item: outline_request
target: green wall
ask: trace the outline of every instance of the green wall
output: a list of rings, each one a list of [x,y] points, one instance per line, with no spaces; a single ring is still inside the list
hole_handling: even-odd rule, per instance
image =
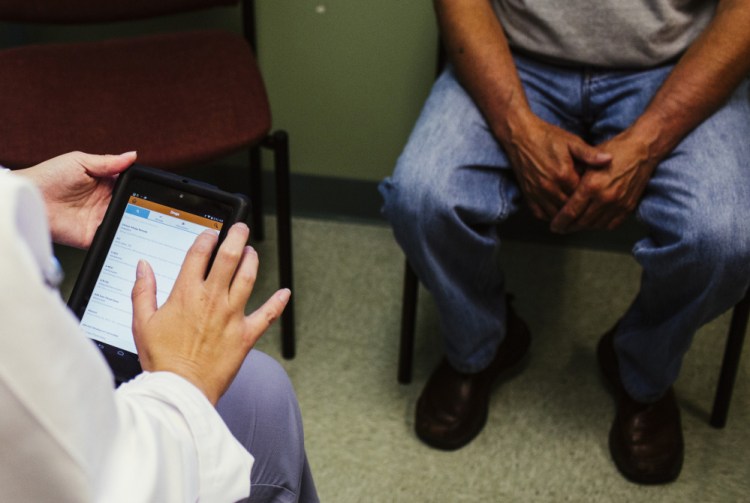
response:
[[[428,93],[434,74],[437,34],[430,0],[256,0],[259,58],[271,100],[274,128],[287,130],[290,135],[293,173],[367,181],[378,180],[389,174]],[[126,36],[169,28],[219,27],[237,32],[241,31],[240,10],[231,8],[136,23],[118,23],[97,27],[23,26],[0,24],[0,46],[42,41],[47,42],[98,39],[110,36]]]
[[[291,139],[293,171],[298,173],[365,180],[379,180],[390,173],[414,123],[434,77],[437,34],[430,0],[262,0],[257,3],[260,60],[272,104],[274,127],[288,129]]]

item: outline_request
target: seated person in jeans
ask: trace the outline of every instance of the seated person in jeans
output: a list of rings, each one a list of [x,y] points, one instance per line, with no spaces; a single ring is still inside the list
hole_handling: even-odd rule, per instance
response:
[[[435,8],[450,64],[437,80],[391,178],[381,183],[385,213],[411,265],[438,305],[445,356],[427,382],[416,408],[416,433],[427,445],[442,449],[458,449],[472,440],[485,425],[492,382],[527,353],[529,330],[508,306],[503,276],[495,256],[502,239],[497,226],[524,205],[558,234],[586,229],[614,229],[633,211],[648,231],[635,245],[632,254],[643,269],[640,291],[619,321],[601,340],[597,357],[617,391],[618,407],[610,435],[610,451],[617,468],[631,481],[662,484],[678,477],[684,456],[679,410],[672,388],[696,330],[735,304],[746,293],[750,279],[750,112],[747,76],[750,65],[750,1],[734,0],[684,2],[675,0],[528,2],[505,0],[435,0]]]

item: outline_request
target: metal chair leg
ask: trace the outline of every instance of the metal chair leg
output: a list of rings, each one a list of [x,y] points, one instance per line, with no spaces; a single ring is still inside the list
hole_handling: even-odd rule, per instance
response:
[[[251,238],[256,241],[263,241],[265,237],[263,217],[262,178],[261,153],[260,146],[255,145],[249,151],[250,181],[249,193],[252,205],[251,210]],[[242,0],[241,18],[244,36],[257,59],[257,36],[256,27],[255,4],[253,0]]]
[[[721,370],[710,421],[711,427],[722,428],[726,425],[731,397],[739,365],[742,348],[747,329],[750,312],[750,290],[744,298],[735,306],[730,324]]]
[[[726,425],[729,407],[739,365],[741,354],[750,316],[750,290],[745,296],[734,308],[729,330],[718,383],[710,420],[711,427],[722,428]],[[404,384],[410,383],[412,378],[413,354],[418,292],[418,279],[410,265],[406,260],[404,278],[398,370],[398,382]]]
[[[264,240],[265,236],[263,217],[262,176],[261,155],[260,148],[256,146],[251,148],[249,152],[250,180],[249,192],[251,203],[251,235],[252,239],[259,242]]]
[[[412,376],[414,339],[415,330],[418,293],[418,279],[410,264],[405,260],[404,286],[403,291],[400,342],[398,372],[398,382],[405,384],[411,383]]]
[[[277,131],[267,138],[263,144],[274,151],[274,160],[276,192],[277,234],[280,287],[293,290],[293,277],[291,223],[289,147],[288,136],[285,131]],[[288,359],[294,358],[295,354],[294,296],[293,295],[281,316],[282,356]]]

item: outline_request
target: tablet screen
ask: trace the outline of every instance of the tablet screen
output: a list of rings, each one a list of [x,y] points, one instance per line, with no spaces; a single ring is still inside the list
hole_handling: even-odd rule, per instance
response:
[[[157,293],[157,305],[162,306],[171,292],[187,252],[199,234],[207,230],[219,233],[219,244],[233,223],[244,220],[249,210],[249,200],[241,194],[232,194],[202,182],[157,169],[134,165],[119,176],[113,190],[112,198],[102,222],[94,237],[67,304],[81,321],[81,329],[101,350],[112,370],[117,383],[123,382],[142,372],[132,332],[132,294],[138,260],[147,260],[155,274]],[[208,264],[209,269],[213,259],[213,255]]]
[[[207,229],[219,232],[223,225],[222,215],[200,214],[192,213],[180,208],[156,202],[147,195],[134,191],[129,198],[93,288],[89,301],[81,318],[81,327],[90,339],[132,353],[137,353],[132,334],[132,311],[131,292],[134,284],[136,267],[139,260],[144,259],[150,264],[155,274],[157,289],[157,303],[160,307],[166,300],[174,284],[186,254],[198,235]]]

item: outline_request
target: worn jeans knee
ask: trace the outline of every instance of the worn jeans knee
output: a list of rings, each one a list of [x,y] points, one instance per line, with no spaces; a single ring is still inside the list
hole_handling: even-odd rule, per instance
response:
[[[750,134],[750,107],[746,81],[726,105],[687,136],[669,157],[657,167],[638,210],[638,216],[649,228],[649,235],[634,246],[634,256],[643,268],[641,288],[633,304],[622,320],[615,344],[621,364],[623,383],[632,395],[645,401],[656,399],[676,380],[682,361],[696,331],[738,302],[747,290],[750,279],[750,234],[747,223],[750,215],[750,148],[747,139]]]

